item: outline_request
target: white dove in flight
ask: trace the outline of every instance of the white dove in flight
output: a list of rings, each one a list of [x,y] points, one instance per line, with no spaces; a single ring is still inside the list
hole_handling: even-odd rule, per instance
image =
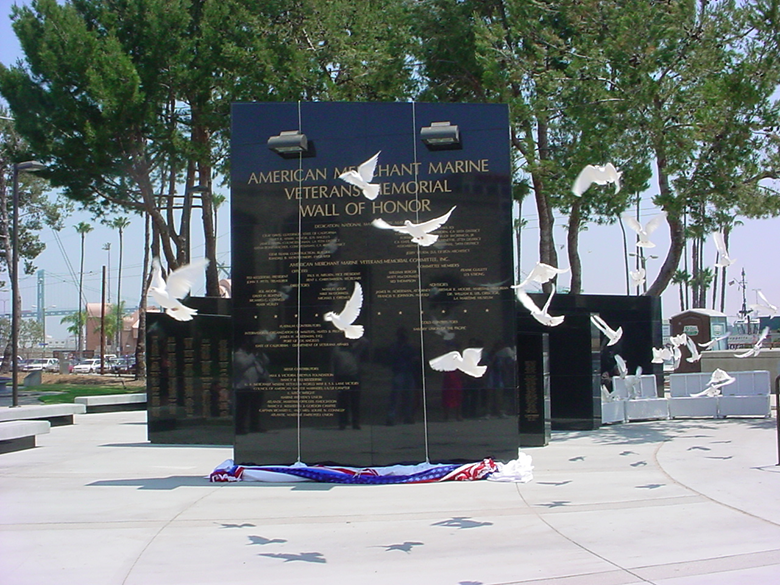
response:
[[[362,307],[363,299],[362,287],[359,282],[355,282],[355,286],[352,294],[341,313],[337,313],[332,311],[326,313],[323,317],[325,321],[332,322],[335,327],[344,332],[345,337],[349,339],[358,339],[362,337],[364,332],[363,326],[353,324],[359,315]]]
[[[457,351],[452,351],[428,361],[432,369],[439,371],[450,371],[459,370],[472,377],[482,377],[487,370],[487,366],[482,366],[478,365],[482,354],[483,348],[466,348],[462,354]]]
[[[702,357],[696,345],[692,339],[686,333],[686,339],[685,344],[689,351],[691,355],[686,360],[687,362],[692,363],[699,361]]]
[[[198,310],[183,305],[179,300],[189,294],[195,280],[203,271],[210,261],[206,257],[177,268],[168,275],[167,279],[163,278],[160,262],[158,258],[154,258],[152,280],[148,293],[164,310],[166,314],[179,321],[191,321]]]
[[[718,261],[714,265],[719,268],[724,268],[729,266],[736,262],[736,259],[730,257],[726,246],[724,235],[722,231],[717,231],[712,234],[714,244],[718,253],[719,257]]]
[[[624,216],[625,221],[632,230],[636,232],[639,237],[639,241],[636,244],[637,247],[643,247],[650,248],[655,247],[655,244],[649,240],[650,235],[666,220],[666,212],[664,211],[650,220],[643,227],[641,223],[631,216]]]
[[[621,190],[620,180],[622,173],[617,170],[611,162],[603,166],[593,165],[586,165],[579,174],[575,180],[572,187],[572,191],[575,196],[579,197],[594,183],[601,185],[612,183],[615,185],[615,195]]]
[[[755,304],[751,304],[750,308],[758,312],[765,312],[769,313],[769,316],[772,317],[776,314],[778,310],[777,306],[771,304],[761,290],[756,290],[757,294],[763,302]]]
[[[453,206],[447,213],[437,218],[417,224],[412,223],[410,220],[405,220],[403,226],[392,226],[380,218],[373,220],[371,224],[380,229],[390,229],[400,233],[410,235],[412,240],[420,246],[431,246],[438,238],[438,236],[430,233],[440,227],[447,222],[452,212],[458,206]]]
[[[750,357],[757,356],[761,353],[763,343],[769,335],[769,328],[767,325],[762,331],[757,341],[753,347],[741,353],[734,354],[735,357],[740,358],[745,358]]]
[[[670,361],[673,359],[673,355],[672,351],[670,347],[664,346],[665,347],[657,348],[653,347],[652,349],[653,357],[650,363],[663,363],[666,361]]]
[[[644,268],[640,268],[635,271],[629,271],[629,275],[632,280],[633,286],[638,287],[644,283],[646,279],[646,272]]]
[[[711,348],[719,342],[726,339],[731,335],[730,331],[724,335],[713,339],[707,342],[698,344],[701,348],[706,350]]]
[[[691,395],[692,397],[709,396],[713,397],[721,394],[722,387],[730,384],[736,381],[736,379],[723,370],[718,368],[712,372],[711,377],[708,383],[702,391]]]
[[[379,194],[380,189],[380,185],[370,183],[374,176],[374,172],[378,161],[378,157],[381,151],[379,151],[372,157],[359,165],[356,171],[352,170],[347,171],[339,175],[339,179],[356,186],[360,188],[366,198],[370,200],[376,199]]]
[[[591,322],[609,339],[607,346],[611,346],[617,343],[621,339],[623,332],[622,327],[618,327],[618,329],[614,330],[598,315],[593,314],[590,318]]]
[[[561,324],[564,320],[564,316],[551,316],[548,312],[551,301],[556,290],[552,289],[544,306],[540,309],[522,287],[515,289],[516,296],[523,306],[530,311],[532,317],[540,323],[548,327],[553,327]]]
[[[569,269],[560,269],[538,261],[536,265],[531,271],[525,279],[520,284],[514,285],[510,288],[518,289],[520,288],[524,289],[532,282],[543,284],[548,282],[558,275],[569,271]]]

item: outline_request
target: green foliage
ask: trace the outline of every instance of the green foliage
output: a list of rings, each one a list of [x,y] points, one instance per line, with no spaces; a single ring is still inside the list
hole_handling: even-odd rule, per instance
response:
[[[60,321],[61,324],[68,324],[67,330],[71,335],[78,336],[83,330],[83,328],[86,323],[86,313],[83,311],[78,311],[62,317]]]

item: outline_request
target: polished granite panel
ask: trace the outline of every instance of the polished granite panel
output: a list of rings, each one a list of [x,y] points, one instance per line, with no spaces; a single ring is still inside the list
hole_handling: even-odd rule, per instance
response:
[[[520,446],[545,446],[550,442],[551,434],[550,371],[549,366],[549,333],[524,333],[518,333],[517,340],[518,396],[519,403],[518,418],[520,437]]]
[[[508,118],[505,106],[461,104],[337,103],[275,104],[235,104],[233,111],[232,158],[232,257],[236,383],[236,460],[243,463],[333,462],[360,465],[445,460],[516,456],[517,442],[514,364],[506,365],[514,354],[514,305],[512,291],[510,160],[507,139]],[[484,347],[481,363],[489,368],[481,378],[431,370],[429,359],[469,347]],[[341,312],[358,282],[363,289],[363,305],[356,323],[364,327],[363,337],[352,341],[323,318],[330,311]],[[462,149],[429,151],[419,139],[420,128],[445,119],[459,126]],[[372,201],[337,176],[371,157],[381,150],[373,183],[382,185],[380,195]],[[432,246],[418,246],[408,235],[371,225],[376,218],[395,226],[431,220],[451,212],[449,220],[433,233],[439,238]],[[267,148],[268,138],[300,127],[313,147],[312,157],[284,158]]]
[[[228,445],[233,442],[232,390],[231,376],[232,332],[229,301],[224,299],[202,298],[190,298],[184,303],[200,311],[193,320],[184,322],[175,320],[163,313],[147,312],[146,360],[147,376],[147,429],[150,442],[165,444],[203,444]]]

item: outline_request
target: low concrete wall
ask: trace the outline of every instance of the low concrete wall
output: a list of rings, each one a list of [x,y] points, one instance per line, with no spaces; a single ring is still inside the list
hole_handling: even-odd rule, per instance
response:
[[[770,372],[770,380],[772,391],[774,391],[774,381],[780,374],[780,348],[776,349],[765,349],[757,356],[745,358],[735,358],[735,354],[743,352],[745,350],[728,350],[706,351],[702,353],[701,366],[702,372],[711,372],[718,368],[730,372],[745,371],[766,370]]]

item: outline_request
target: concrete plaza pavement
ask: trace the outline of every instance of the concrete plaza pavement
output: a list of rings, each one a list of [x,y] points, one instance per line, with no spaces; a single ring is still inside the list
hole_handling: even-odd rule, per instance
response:
[[[550,446],[523,450],[534,459],[534,480],[528,484],[473,482],[414,485],[353,486],[316,484],[210,484],[204,476],[233,453],[230,447],[150,445],[146,440],[145,412],[77,415],[74,425],[51,428],[50,434],[40,436],[35,449],[0,455],[0,583],[7,585],[51,583],[58,585],[268,583],[423,583],[465,585],[531,584],[606,585],[649,583],[663,585],[777,584],[780,580],[780,473],[774,419],[681,420],[622,424],[587,432],[555,432]]]

